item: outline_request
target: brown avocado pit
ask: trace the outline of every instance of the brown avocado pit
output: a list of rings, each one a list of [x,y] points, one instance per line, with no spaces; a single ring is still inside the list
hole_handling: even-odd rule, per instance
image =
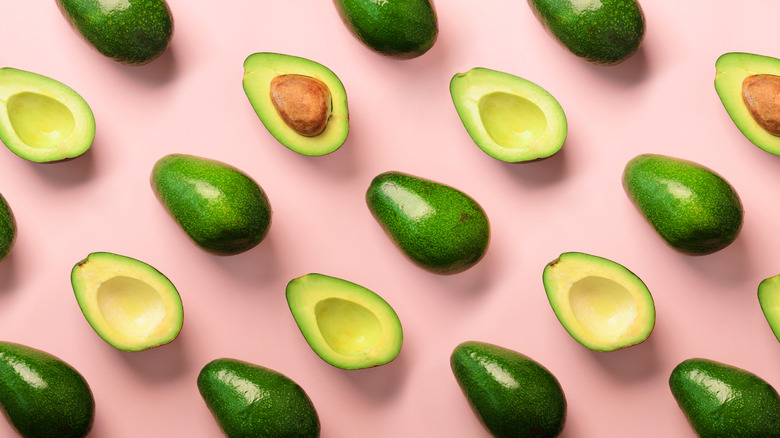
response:
[[[750,75],[744,79],[742,86],[742,94],[745,105],[753,118],[761,127],[769,133],[775,136],[780,136],[780,76],[766,74]]]
[[[293,130],[302,136],[313,137],[319,135],[325,130],[331,113],[331,95],[327,86],[321,81],[312,77],[294,74],[278,75],[271,81],[270,90],[272,103],[285,123]]]

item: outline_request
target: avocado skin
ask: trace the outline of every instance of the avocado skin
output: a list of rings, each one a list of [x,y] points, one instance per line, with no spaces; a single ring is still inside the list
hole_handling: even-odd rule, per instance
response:
[[[690,255],[705,255],[721,250],[733,242],[738,235],[743,223],[743,208],[739,197],[731,185],[719,175],[704,166],[683,159],[653,154],[642,154],[629,161],[624,170],[623,185],[626,193],[647,220],[668,244],[680,252]]]
[[[122,64],[141,65],[150,62],[164,52],[168,46],[173,33],[173,19],[170,8],[165,0],[122,0],[126,7],[118,8],[116,0],[57,0],[60,9],[71,25],[84,39],[105,56]]]
[[[417,265],[436,274],[447,275],[462,272],[479,262],[487,251],[490,237],[490,227],[488,217],[480,205],[466,194],[452,187],[397,171],[384,172],[373,179],[366,193],[366,202],[371,213],[394,243]]]
[[[610,0],[590,1],[585,8],[582,0],[527,0],[535,15],[542,24],[558,41],[575,55],[591,63],[599,65],[613,65],[624,61],[637,51],[644,37],[645,27],[644,13],[636,0]]]
[[[233,255],[247,251],[261,242],[269,231],[272,212],[267,196],[259,185],[245,173],[229,165],[215,160],[183,154],[171,154],[158,160],[152,171],[151,183],[157,197],[177,222],[197,245],[208,252],[219,255]]]
[[[9,205],[1,193],[0,195],[0,261],[4,260],[10,252],[15,242],[17,231],[17,227],[14,215]]]
[[[564,426],[567,406],[565,396],[559,383],[552,373],[537,362],[521,353],[488,343],[473,341],[468,341],[456,346],[451,355],[450,362],[453,373],[466,398],[477,416],[494,437],[501,438],[534,437],[538,438],[559,436]]]
[[[320,423],[318,415],[309,397],[299,385],[279,372],[257,365],[234,359],[222,358],[210,362],[202,368],[197,379],[197,385],[202,397],[218,423],[228,438],[314,438],[320,435]]]
[[[69,365],[53,355],[27,346],[9,342],[0,341],[0,405],[13,426],[24,438],[70,438],[85,437],[93,427],[95,403],[91,390],[83,376]]]
[[[692,427],[701,438],[721,438],[725,437],[754,438],[767,438],[780,437],[780,399],[776,390],[768,383],[754,374],[739,368],[707,359],[695,358],[683,361],[673,369],[669,379],[669,385],[673,395]]]
[[[375,52],[397,59],[409,59],[417,57],[428,51],[434,44],[438,35],[438,23],[435,9],[430,0],[397,0],[389,1],[367,0],[333,0],[342,20],[349,30],[363,43]]]

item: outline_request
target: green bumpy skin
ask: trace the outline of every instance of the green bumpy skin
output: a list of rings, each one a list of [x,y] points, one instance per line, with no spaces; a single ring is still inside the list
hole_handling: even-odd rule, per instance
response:
[[[624,169],[623,186],[628,196],[646,219],[669,245],[680,252],[690,255],[707,255],[723,249],[737,238],[743,222],[743,208],[739,197],[731,185],[719,175],[702,165],[678,158],[652,154],[642,154],[630,160]]]
[[[4,260],[9,254],[15,242],[17,231],[17,227],[15,217],[9,205],[1,193],[0,195],[0,261]]]
[[[623,62],[637,51],[644,37],[645,25],[644,13],[636,0],[528,0],[530,7],[545,29],[550,33],[564,46],[575,55],[591,63],[598,65],[613,65]]]
[[[563,429],[565,422],[567,405],[564,393],[558,381],[551,372],[534,360],[518,352],[487,343],[471,341],[458,345],[451,354],[450,360],[452,371],[470,405],[479,419],[495,438],[516,438],[521,437],[548,438],[557,437]]]
[[[259,185],[248,175],[232,166],[215,160],[182,154],[172,154],[159,159],[152,170],[151,185],[158,198],[175,220],[197,245],[208,252],[219,255],[233,255],[247,251],[260,243],[266,236],[270,227],[272,212],[267,196]]]
[[[71,25],[86,41],[106,57],[123,64],[134,65],[142,65],[150,62],[162,54],[168,48],[173,32],[173,19],[170,8],[165,0],[124,0],[120,2],[113,0],[57,0],[60,9]]]
[[[773,438],[780,437],[780,399],[776,390],[768,383],[754,374],[740,368],[706,359],[695,358],[682,361],[671,373],[669,383],[672,394],[692,427],[701,438],[722,438],[726,437],[745,438]]]
[[[438,35],[438,22],[435,9],[430,0],[333,0],[338,12],[346,27],[364,44],[375,52],[397,59],[411,59],[422,55],[434,45]]]
[[[381,174],[373,179],[366,193],[366,200],[369,210],[386,233],[405,255],[420,267],[437,274],[448,275],[465,271],[481,260],[487,251],[490,238],[490,225],[486,213],[476,201],[464,193],[452,187],[408,174],[393,171]]]
[[[295,382],[278,372],[261,366],[233,359],[221,358],[212,361],[203,367],[197,378],[197,385],[201,395],[217,422],[228,438],[319,438],[321,428],[319,418],[314,406],[305,391]]]
[[[25,438],[81,438],[86,436],[92,428],[94,421],[95,402],[90,387],[81,374],[69,365],[51,354],[23,345],[7,342],[0,342],[0,406],[15,429]]]

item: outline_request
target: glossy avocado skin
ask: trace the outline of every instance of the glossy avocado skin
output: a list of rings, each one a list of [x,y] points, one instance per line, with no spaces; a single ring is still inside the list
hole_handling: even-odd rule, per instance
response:
[[[459,273],[471,267],[481,260],[487,250],[490,237],[490,225],[486,213],[476,201],[464,193],[452,187],[426,179],[392,170],[379,175],[373,179],[366,193],[366,202],[372,214],[393,242],[417,265],[431,272],[444,275]]]
[[[17,227],[15,217],[9,205],[1,193],[0,195],[0,261],[6,258],[12,249],[15,242],[17,231]]]
[[[215,160],[183,154],[172,154],[159,159],[152,170],[151,183],[156,195],[172,216],[197,245],[208,252],[219,255],[232,255],[247,251],[261,242],[269,231],[272,211],[268,199],[261,187],[249,176],[232,166]]]
[[[566,0],[528,0],[531,9],[542,24],[558,41],[575,55],[589,62],[599,65],[613,65],[624,61],[637,51],[643,39],[645,28],[645,21],[643,12],[636,0],[602,0],[598,1]]]
[[[673,395],[692,427],[701,438],[729,437],[750,438],[767,438],[780,437],[780,399],[776,390],[768,383],[759,377],[745,370],[707,359],[694,358],[683,361],[675,367],[670,376],[669,385]]]
[[[345,25],[358,39],[375,52],[397,59],[408,59],[417,57],[428,51],[434,44],[438,35],[438,23],[435,9],[430,0],[334,0],[335,5]]]
[[[57,0],[60,9],[72,26],[89,43],[105,56],[122,64],[139,65],[148,63],[163,53],[168,46],[173,32],[173,18],[166,0],[124,0],[120,2],[113,0]]]
[[[261,366],[234,359],[222,358],[210,362],[202,368],[197,379],[197,386],[206,404],[213,414],[217,422],[228,438],[317,438],[320,434],[320,423],[318,415],[309,397],[299,385],[278,372]]]
[[[653,154],[643,154],[629,161],[624,170],[623,185],[627,194],[647,220],[669,245],[683,253],[691,255],[705,255],[721,250],[733,242],[738,235],[743,223],[743,208],[738,195],[730,184],[718,174],[703,166],[683,159]]]
[[[494,437],[501,438],[534,437],[538,438],[559,436],[564,426],[567,406],[565,396],[557,379],[542,365],[521,353],[488,343],[473,341],[469,341],[456,346],[451,355],[450,362],[452,371],[464,394],[477,416]]]
[[[68,364],[48,353],[23,345],[7,342],[0,342],[0,405],[13,426],[24,438],[76,438],[85,437],[92,428],[94,420],[95,403],[91,390],[83,376]]]

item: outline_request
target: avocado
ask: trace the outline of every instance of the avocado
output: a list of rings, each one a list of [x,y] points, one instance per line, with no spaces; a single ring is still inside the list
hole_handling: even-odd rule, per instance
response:
[[[653,330],[655,321],[655,309],[653,299],[648,289],[640,278],[623,266],[611,260],[597,256],[578,252],[566,252],[547,264],[543,272],[543,284],[550,304],[557,318],[570,335],[582,345],[594,351],[612,351],[640,343],[647,339]]]
[[[294,279],[289,282],[286,289],[286,298],[291,312],[303,336],[314,351],[326,362],[336,367],[344,369],[359,369],[383,365],[395,359],[401,349],[403,338],[402,326],[394,309],[381,297],[369,289],[346,280],[321,274],[312,273]]]
[[[4,260],[9,254],[15,243],[17,232],[17,227],[14,214],[5,198],[0,193],[0,261]]]
[[[486,253],[490,238],[490,225],[486,213],[476,201],[456,188],[427,179],[396,171],[389,171],[376,176],[370,184],[366,194],[366,202],[371,213],[389,237],[406,256],[419,267],[436,274],[447,275],[459,273],[468,269],[480,261]]]
[[[91,45],[104,56],[121,64],[132,65],[142,65],[150,62],[161,55],[168,48],[173,32],[173,19],[170,8],[165,0],[57,0],[60,11],[74,29]]]
[[[83,376],[70,365],[49,353],[24,345],[0,340],[0,406],[14,428],[25,438],[82,438],[87,436],[93,426],[95,413],[95,401],[89,385]]]
[[[524,354],[499,346],[483,342],[467,341],[456,346],[451,355],[450,360],[452,372],[463,393],[477,417],[495,438],[505,438],[532,437],[536,438],[557,437],[564,428],[567,406],[565,395],[559,382],[551,372],[539,363]]]
[[[708,168],[688,160],[656,154],[642,154],[628,161],[623,174],[623,186],[628,196],[649,223],[672,248],[689,255],[704,255],[716,252],[731,244],[737,237],[743,222],[743,208],[739,196],[731,185],[722,177]]]
[[[86,152],[92,145],[95,135],[95,118],[89,105],[78,93],[68,86],[54,79],[35,73],[7,67],[0,69],[0,139],[9,150],[20,157],[33,162],[54,162],[77,157]]]
[[[613,65],[621,63],[633,55],[641,45],[645,31],[645,16],[637,0],[528,0],[529,5],[542,26],[565,47],[576,56],[596,65]]]
[[[422,55],[432,48],[438,38],[438,24],[437,15],[431,0],[404,0],[382,1],[350,0],[333,0],[336,8],[343,22],[353,35],[367,47],[377,53],[396,59],[412,59]]]
[[[312,156],[321,156],[337,150],[347,139],[349,128],[349,117],[346,92],[340,79],[329,69],[320,63],[304,58],[283,54],[262,52],[253,54],[247,57],[244,63],[243,89],[258,117],[275,139],[288,148],[303,155]]]
[[[153,267],[137,259],[106,252],[96,252],[90,254],[73,267],[71,273],[71,283],[78,304],[88,322],[100,337],[115,348],[125,351],[137,351],[144,350],[171,342],[178,336],[183,324],[183,310],[180,296],[176,288],[166,276]]]
[[[755,54],[732,52],[721,55],[716,62],[715,89],[725,109],[736,126],[749,141],[765,151],[775,155],[780,155],[780,105],[775,101],[780,93],[780,59]]]
[[[670,374],[669,383],[672,394],[692,427],[701,438],[737,437],[742,438],[772,438],[780,437],[780,399],[776,390],[767,382],[751,372],[726,364],[707,359],[693,358],[679,363]]]
[[[152,169],[151,182],[153,190],[162,204],[191,239],[203,250],[216,255],[234,255],[247,251],[260,243],[266,236],[270,227],[272,212],[268,198],[262,188],[244,172],[223,162],[206,158],[183,154],[170,154],[158,160]]]
[[[762,280],[758,287],[758,300],[763,313],[775,337],[780,341],[780,275],[776,275]]]
[[[557,100],[548,92],[537,84],[514,75],[489,69],[477,67],[465,73],[456,73],[450,81],[450,91],[453,103],[462,122],[474,142],[489,156],[505,162],[523,162],[536,160],[548,157],[559,151],[563,145],[567,135],[567,120],[563,110]]]
[[[202,368],[197,378],[197,386],[202,397],[220,427],[228,438],[280,438],[284,437],[309,438],[319,437],[321,428],[319,418],[311,399],[299,385],[289,378],[274,370],[239,360],[221,357],[210,362]]]

